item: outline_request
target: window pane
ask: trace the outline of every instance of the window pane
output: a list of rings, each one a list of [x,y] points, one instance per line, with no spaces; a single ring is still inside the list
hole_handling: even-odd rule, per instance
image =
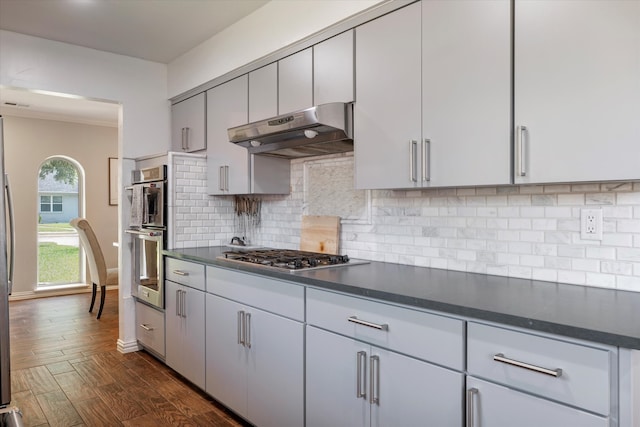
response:
[[[53,204],[53,212],[62,212],[63,208],[62,210],[62,205],[60,204]]]
[[[40,199],[41,203],[49,203],[50,199],[50,196],[40,196]]]
[[[62,204],[62,196],[52,196],[53,202],[54,203]]]
[[[40,207],[40,211],[43,212],[50,212],[50,205],[48,204],[41,204]]]

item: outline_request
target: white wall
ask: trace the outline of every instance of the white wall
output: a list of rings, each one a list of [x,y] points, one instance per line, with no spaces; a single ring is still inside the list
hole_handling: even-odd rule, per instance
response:
[[[140,156],[169,150],[170,143],[170,105],[167,94],[167,69],[166,65],[10,32],[0,30],[0,85],[81,96],[101,100],[115,101],[121,104],[118,150],[120,160],[119,179],[121,187],[130,184],[130,170],[136,166],[130,159]],[[130,294],[132,277],[130,238],[123,231],[128,226],[130,202],[125,194],[121,192],[117,215],[121,220],[118,234],[120,243],[119,258],[120,275],[119,292],[120,331],[118,345],[122,352],[137,349],[135,330],[135,303]]]
[[[12,186],[14,203],[16,234],[16,266],[13,291],[15,295],[26,296],[34,292],[37,282],[37,271],[35,267],[37,248],[38,188],[38,174],[41,166],[48,157],[61,155],[74,158],[84,169],[85,215],[91,223],[103,250],[107,267],[118,267],[117,250],[111,243],[118,240],[118,224],[117,207],[108,205],[108,157],[117,157],[118,137],[117,128],[8,116],[4,114],[5,165]]]
[[[386,0],[341,0],[337,1],[317,0],[277,0],[268,3],[250,15],[170,63],[168,69],[168,93],[170,98],[178,95],[213,79],[307,37],[351,16]]]

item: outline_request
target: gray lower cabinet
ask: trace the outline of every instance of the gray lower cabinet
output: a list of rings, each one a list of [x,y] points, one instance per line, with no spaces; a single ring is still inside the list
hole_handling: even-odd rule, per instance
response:
[[[468,322],[467,331],[468,372],[467,385],[467,410],[470,426],[547,426],[551,427],[578,426],[616,426],[618,407],[617,393],[615,389],[618,357],[616,348],[590,343],[577,342],[490,325]]]
[[[259,277],[210,267],[207,272],[206,319],[208,325],[206,335],[206,392],[256,426],[265,427],[304,426],[304,327],[302,321],[275,314],[304,313],[303,287]]]
[[[140,302],[136,302],[136,334],[138,343],[146,349],[150,351],[160,358],[164,359],[165,355],[165,313],[152,307]]]
[[[165,280],[166,318],[166,364],[203,390],[205,387],[205,347],[204,343],[205,335],[205,292],[170,281]]]
[[[479,427],[483,426],[500,427],[575,427],[611,427],[608,419],[582,410],[573,408],[540,398],[503,386],[472,377],[467,377],[467,427]]]
[[[314,289],[307,289],[306,366],[306,426],[411,426],[416,425],[461,426],[463,419],[464,359],[464,322],[460,320],[346,295]]]
[[[307,427],[338,426],[350,427],[431,425],[436,426],[461,426],[463,417],[462,396],[464,377],[462,373],[439,367],[420,360],[374,346],[311,326],[307,326],[306,375],[307,386],[306,395]]]

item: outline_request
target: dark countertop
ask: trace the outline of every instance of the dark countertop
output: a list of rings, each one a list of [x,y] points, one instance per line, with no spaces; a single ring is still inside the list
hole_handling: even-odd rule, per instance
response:
[[[173,257],[299,283],[304,285],[447,313],[473,319],[478,319],[622,347],[640,350],[640,292],[634,292],[461,272],[378,262],[371,262],[367,264],[289,273],[256,266],[247,265],[216,259],[227,247],[204,247],[167,250],[163,254]]]

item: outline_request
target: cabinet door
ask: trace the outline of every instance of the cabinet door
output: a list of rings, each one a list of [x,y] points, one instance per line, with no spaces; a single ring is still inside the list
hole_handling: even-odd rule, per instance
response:
[[[452,186],[509,184],[511,180],[511,25],[510,0],[431,0],[422,2],[422,84],[423,146],[426,150],[424,172],[428,177],[424,184],[431,186]]]
[[[640,136],[640,1],[525,1],[515,0],[515,85],[514,89],[515,125],[515,179],[517,183],[565,182],[638,179],[640,175],[638,143]]]
[[[241,305],[231,301],[206,293],[206,392],[234,411],[243,416],[247,416],[247,349],[239,343],[239,337],[240,329],[238,312],[243,310]]]
[[[171,113],[172,117],[172,150],[177,151],[192,152],[206,149],[206,126],[205,107],[206,109],[205,93],[201,93],[192,97],[173,105]]]
[[[304,426],[304,340],[302,323],[251,308],[247,308],[250,335],[247,339],[250,344],[248,366],[248,418],[253,424],[263,427]]]
[[[313,106],[313,71],[312,48],[308,48],[304,50],[278,61],[278,114],[285,114],[304,109],[309,108]]]
[[[195,289],[183,286],[181,299],[182,303],[182,340],[183,344],[175,350],[181,352],[182,364],[180,373],[186,378],[199,387],[204,390],[206,385],[205,382],[205,293]]]
[[[207,91],[207,156],[208,178],[208,193],[216,195],[227,194],[245,194],[249,192],[249,156],[246,148],[230,143],[227,130],[232,127],[248,123],[248,78],[246,74]]]
[[[272,63],[249,73],[248,77],[249,81],[249,122],[252,122],[276,116],[278,113],[278,76],[277,74],[278,70],[277,63]]]
[[[472,409],[467,415],[472,417],[474,421],[467,424],[471,427],[485,426],[498,427],[510,427],[514,426],[523,427],[565,427],[569,426],[592,427],[609,427],[608,419],[590,413],[532,396],[504,387],[490,383],[471,377],[467,377],[467,399],[472,399],[467,404],[467,410]],[[474,390],[470,394],[469,390]]]
[[[421,137],[421,3],[418,2],[374,20],[356,28],[356,101],[354,105],[355,173],[355,187],[361,189],[375,189],[412,188],[420,185],[415,164],[420,157],[419,144]]]
[[[355,101],[354,86],[354,30],[350,30],[313,46],[313,75],[314,101],[315,105],[333,102],[351,102]]]
[[[370,406],[368,402],[368,358],[370,350],[370,346],[354,340],[307,325],[306,330],[306,427],[313,427],[333,426],[338,427],[370,427]],[[360,366],[358,364],[358,355],[359,351],[361,355]],[[358,390],[358,379],[360,379],[360,390]],[[358,365],[361,369],[358,375]]]
[[[179,315],[178,303],[180,298],[179,294],[182,290],[182,286],[170,281],[165,281],[165,288],[166,292],[165,297],[165,328],[166,356],[165,360],[168,366],[180,372],[181,370],[181,363],[183,351],[182,338],[182,319]]]
[[[372,403],[371,412],[372,426],[411,426],[424,425],[444,427],[460,427],[463,422],[463,374],[443,368],[393,352],[373,347],[371,353],[374,358],[379,357],[378,361],[369,360],[373,365],[371,371],[374,376],[373,389],[374,396],[378,399],[378,403]]]

